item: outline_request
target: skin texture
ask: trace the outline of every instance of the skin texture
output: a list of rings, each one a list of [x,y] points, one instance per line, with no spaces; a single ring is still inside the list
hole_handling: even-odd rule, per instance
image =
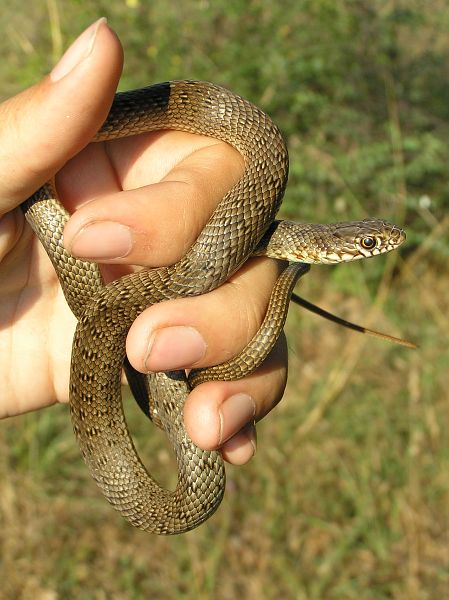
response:
[[[101,259],[105,278],[111,280],[131,270],[135,265],[154,267],[173,263],[186,252],[225,191],[238,179],[243,169],[240,155],[224,143],[205,137],[176,132],[164,132],[87,146],[108,112],[121,72],[123,56],[119,40],[102,20],[89,28],[72,46],[50,76],[0,106],[0,176],[0,380],[3,388],[0,416],[19,414],[68,400],[69,361],[75,321],[66,304],[52,267],[44,252],[24,222],[18,205],[39,186],[54,176],[62,201],[72,215],[64,234],[65,245],[75,256]],[[272,287],[281,267],[273,260],[259,258],[253,259],[222,288],[198,298],[176,299],[147,309],[134,323],[127,338],[127,353],[133,366],[141,372],[207,366],[221,362],[239,353],[260,326]],[[234,382],[208,382],[192,391],[185,408],[185,426],[193,441],[205,450],[220,447],[225,459],[237,465],[247,462],[255,451],[255,429],[252,422],[261,418],[281,399],[286,379],[286,352],[283,338],[261,368],[246,379]],[[125,235],[112,231],[106,220],[122,224]],[[107,247],[110,258],[103,255]]]

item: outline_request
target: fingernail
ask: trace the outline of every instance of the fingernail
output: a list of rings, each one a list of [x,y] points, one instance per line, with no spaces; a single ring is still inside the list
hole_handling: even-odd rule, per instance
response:
[[[102,17],[90,26],[74,41],[50,73],[51,80],[55,82],[60,80],[76,67],[79,63],[90,55],[93,49],[98,30],[102,25],[107,23],[107,19]]]
[[[253,458],[256,453],[257,441],[257,435],[254,423],[250,423],[240,431],[240,432],[233,436],[223,445],[222,449],[225,459],[235,465],[243,465]]]
[[[71,254],[79,258],[95,260],[111,260],[125,257],[129,254],[133,246],[133,239],[131,230],[126,226],[119,223],[106,221],[102,222],[94,222],[83,227],[75,236],[68,249]]]
[[[256,409],[255,403],[253,398],[246,394],[240,393],[226,399],[223,403],[219,411],[220,428],[219,437],[219,446],[239,431],[249,422],[254,420]]]
[[[144,358],[144,368],[148,371],[156,371],[173,370],[192,367],[202,359],[206,353],[207,346],[203,338],[199,332],[192,327],[182,326],[173,326],[157,330],[151,335],[148,345],[148,349]]]

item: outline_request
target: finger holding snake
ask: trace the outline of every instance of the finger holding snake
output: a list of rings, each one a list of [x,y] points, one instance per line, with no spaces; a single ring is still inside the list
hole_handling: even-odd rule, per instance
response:
[[[102,262],[111,263],[101,269],[109,280],[130,269],[131,265],[154,266],[176,262],[203,227],[215,205],[241,173],[241,155],[222,142],[179,132],[158,133],[84,146],[105,118],[120,74],[122,54],[118,39],[102,21],[86,32],[58,66],[51,77],[0,106],[4,127],[1,133],[2,148],[9,148],[0,162],[0,196],[3,202],[0,274],[2,286],[0,346],[3,358],[0,378],[4,385],[0,413],[5,417],[67,400],[70,348],[76,322],[67,307],[54,272],[40,245],[30,234],[16,205],[58,170],[57,185],[63,202],[72,215],[64,235],[68,247],[86,257],[114,249],[114,238],[105,243],[108,231],[83,244],[79,232],[88,224],[106,219],[131,231],[132,250],[118,260],[102,255]],[[180,357],[185,368],[221,362],[238,353],[259,326],[279,267],[268,259],[257,259],[230,283],[202,298],[183,299],[154,306],[131,328],[128,351],[136,368],[144,371],[143,362],[148,356],[148,341],[155,329],[166,334],[145,368],[152,370],[171,368]],[[222,446],[225,457],[236,463],[246,462],[254,452],[254,432],[250,426],[233,438],[254,414],[263,415],[280,399],[285,382],[285,353],[273,353],[274,368],[238,382],[211,382],[194,390],[185,410],[188,430],[198,445],[208,447]],[[191,337],[182,341],[178,327],[187,327],[198,330],[207,351],[198,359],[198,345]],[[240,401],[233,405],[234,396],[252,398],[251,417]],[[34,373],[34,385],[29,387],[29,374]],[[217,420],[222,419],[222,433],[218,433]],[[81,53],[81,62],[76,63],[74,52]],[[173,339],[177,346],[173,357]]]
[[[158,266],[176,262],[201,231],[215,206],[241,174],[241,155],[228,145],[210,138],[168,130],[163,135],[151,134],[106,142],[107,148],[100,144],[90,145],[67,164],[57,177],[58,190],[73,214],[65,228],[64,240],[73,255],[107,263],[102,269],[107,278],[123,274],[126,265]],[[158,371],[207,366],[223,362],[242,350],[260,327],[274,283],[282,268],[279,263],[265,259],[254,259],[221,288],[201,297],[178,299],[151,306],[135,321],[128,338],[127,353],[132,365],[141,372]],[[258,385],[258,374],[235,384],[216,382],[200,387],[193,393],[194,403],[189,401],[186,426],[194,441],[205,449],[221,447],[229,462],[245,463],[255,453],[255,435],[252,429],[242,432],[236,441],[227,442],[246,425],[278,402],[285,384],[286,362],[263,379],[263,385]],[[122,257],[120,234],[124,227],[131,240],[129,253]],[[93,172],[103,160],[109,176],[95,177]],[[236,388],[243,390],[235,401],[235,393],[223,393]],[[203,424],[207,413],[208,424]],[[232,447],[232,453],[225,450]]]

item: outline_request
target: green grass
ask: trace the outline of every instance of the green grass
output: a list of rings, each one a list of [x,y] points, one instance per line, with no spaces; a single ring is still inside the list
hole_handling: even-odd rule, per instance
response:
[[[272,114],[287,136],[292,160],[291,177],[283,211],[288,217],[322,221],[379,213],[405,223],[409,242],[403,251],[372,263],[315,269],[300,282],[299,293],[351,320],[415,340],[421,346],[414,352],[351,333],[292,306],[287,328],[290,351],[290,379],[283,403],[258,427],[259,451],[250,466],[228,469],[228,488],[220,511],[200,529],[177,538],[157,538],[132,529],[107,505],[90,479],[76,447],[66,406],[3,421],[0,427],[0,597],[7,599],[219,599],[249,598],[438,600],[449,596],[449,409],[447,389],[449,322],[448,273],[449,237],[447,68],[449,49],[446,33],[449,11],[444,2],[433,2],[431,10],[418,3],[361,2],[236,0],[166,2],[161,0],[68,1],[52,0],[26,5],[13,0],[0,9],[2,97],[13,94],[46,73],[69,42],[92,20],[106,13],[122,40],[127,54],[122,89],[172,78],[202,78],[222,83],[251,99]],[[142,453],[157,474],[169,472],[172,459],[163,442],[129,402],[128,417]]]

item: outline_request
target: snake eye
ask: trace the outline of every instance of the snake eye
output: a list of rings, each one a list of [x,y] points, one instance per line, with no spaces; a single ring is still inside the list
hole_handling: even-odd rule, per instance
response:
[[[377,243],[377,241],[375,237],[366,236],[368,237],[364,237],[361,241],[361,245],[364,249],[371,250],[376,247]]]

